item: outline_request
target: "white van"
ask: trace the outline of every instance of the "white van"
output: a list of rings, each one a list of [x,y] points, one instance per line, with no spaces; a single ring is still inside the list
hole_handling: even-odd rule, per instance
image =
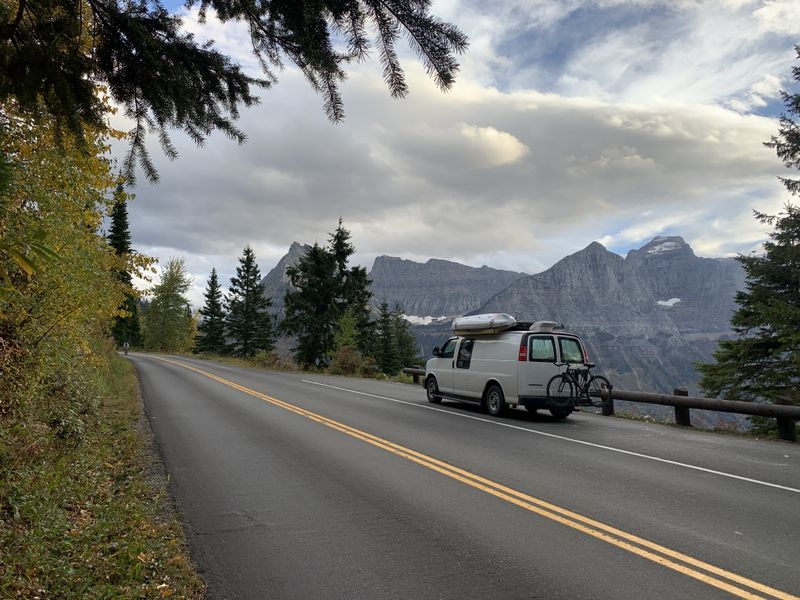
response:
[[[499,333],[454,335],[439,348],[434,349],[434,358],[427,361],[425,379],[428,401],[438,403],[444,398],[479,404],[491,415],[498,416],[509,406],[521,405],[532,412],[538,409],[548,409],[554,417],[564,419],[574,410],[574,396],[571,389],[561,394],[551,392],[548,397],[547,385],[551,378],[563,372],[567,365],[591,366],[584,344],[578,336],[561,330],[552,322],[518,322]]]

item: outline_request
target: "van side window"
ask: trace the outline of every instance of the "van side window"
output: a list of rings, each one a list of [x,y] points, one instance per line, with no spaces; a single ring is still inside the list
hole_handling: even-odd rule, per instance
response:
[[[468,369],[470,366],[475,339],[468,339],[463,341],[462,342],[458,352],[458,356],[456,362],[456,368]]]
[[[545,337],[532,337],[529,356],[529,361],[540,362],[555,362],[556,360],[554,342],[552,337],[547,336]]]
[[[568,363],[583,363],[583,353],[580,344],[576,339],[572,338],[559,337],[559,343],[561,351],[562,361]]]
[[[446,342],[440,351],[439,358],[452,358],[454,355],[455,347],[457,342],[457,338],[452,338]]]

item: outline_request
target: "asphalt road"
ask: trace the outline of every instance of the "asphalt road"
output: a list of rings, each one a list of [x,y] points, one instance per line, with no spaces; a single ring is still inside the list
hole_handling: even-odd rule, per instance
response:
[[[241,369],[206,361],[132,354],[149,418],[170,477],[170,486],[189,538],[192,555],[207,582],[209,599],[455,599],[796,598],[800,593],[800,447],[788,443],[765,442],[579,413],[563,422],[517,410],[499,420],[456,402],[430,406],[421,387],[365,380]]]

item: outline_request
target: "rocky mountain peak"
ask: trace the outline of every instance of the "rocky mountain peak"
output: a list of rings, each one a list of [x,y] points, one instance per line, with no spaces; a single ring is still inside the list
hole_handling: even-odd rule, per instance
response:
[[[664,255],[684,255],[694,257],[695,255],[690,245],[680,236],[656,236],[649,242],[637,250],[631,250],[628,255],[629,259],[639,260]]]
[[[729,320],[735,305],[735,292],[744,287],[744,274],[740,266],[730,259],[713,259],[696,256],[690,245],[680,236],[658,236],[637,250],[631,250],[625,261],[651,289],[659,305],[667,311],[682,333],[686,335],[717,338],[730,332]]]
[[[289,286],[286,277],[286,270],[290,267],[295,266],[298,262],[311,248],[309,245],[301,244],[297,242],[293,242],[290,246],[287,254],[282,257],[275,266],[261,281],[264,288],[264,292],[265,296],[272,298],[272,304],[270,312],[279,315],[282,319],[284,311],[284,298]]]
[[[299,257],[305,255],[310,248],[310,246],[306,244],[301,244],[295,241],[291,244],[287,253],[281,260],[285,260],[288,258]]]
[[[598,252],[603,253],[609,251],[601,243],[597,241],[592,241],[587,247],[582,250],[584,252]]]
[[[617,269],[623,261],[622,257],[608,250],[600,243],[595,241],[584,248],[572,254],[567,256],[555,264],[551,269],[561,270],[566,269],[573,270],[577,269],[582,270],[594,271],[610,269]]]

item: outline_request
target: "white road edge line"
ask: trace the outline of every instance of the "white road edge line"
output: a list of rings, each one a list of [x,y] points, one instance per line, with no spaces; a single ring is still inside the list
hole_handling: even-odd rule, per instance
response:
[[[800,494],[800,489],[719,471],[698,466],[635,452],[576,439],[540,431],[483,418],[459,413],[435,407],[355,390],[304,379],[301,382],[356,394],[387,400],[416,407],[444,413],[455,416],[479,421],[560,440],[597,448],[650,460],[716,475]]]

